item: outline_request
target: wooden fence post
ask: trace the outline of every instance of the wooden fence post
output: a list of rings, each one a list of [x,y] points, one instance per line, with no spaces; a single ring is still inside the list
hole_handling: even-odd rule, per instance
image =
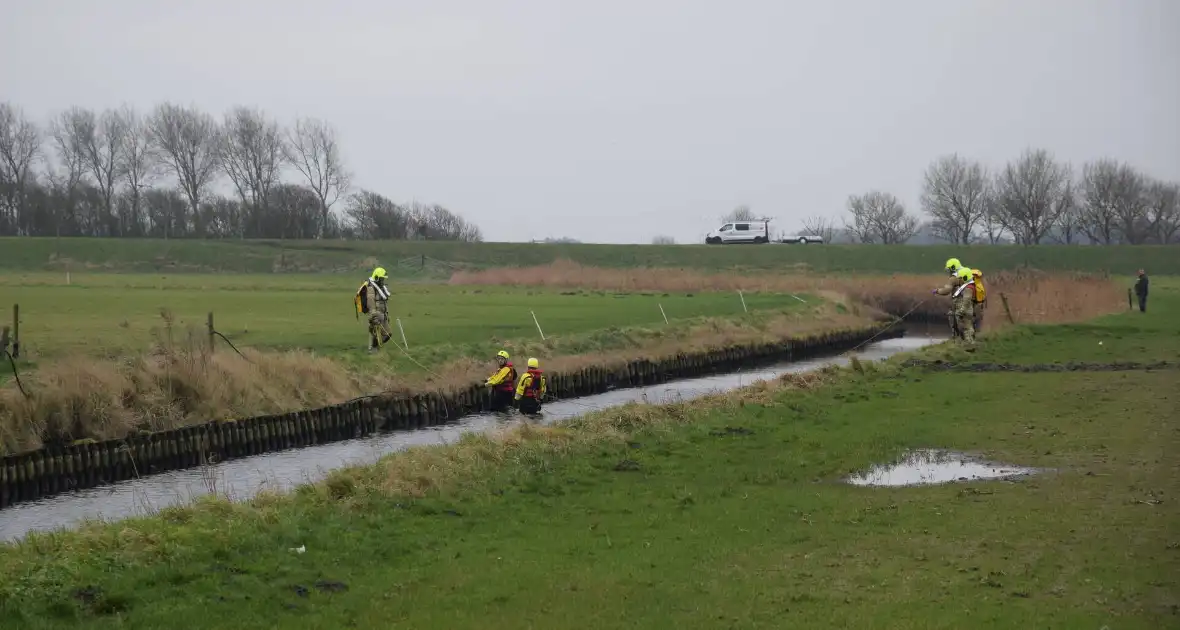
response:
[[[207,328],[209,347],[209,352],[212,353],[215,349],[215,339],[214,316],[213,312],[209,312],[207,316]]]
[[[12,349],[11,354],[13,358],[20,358],[20,352],[19,324],[20,320],[19,304],[13,304],[12,341]]]
[[[1006,296],[1003,292],[1000,295],[1003,307],[1005,311],[1008,320],[1011,324],[1015,324],[1014,318],[1010,310],[1008,301]]]

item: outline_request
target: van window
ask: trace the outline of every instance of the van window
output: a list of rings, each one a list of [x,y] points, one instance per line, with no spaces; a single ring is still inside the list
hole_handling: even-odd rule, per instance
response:
[[[729,231],[733,228],[733,224],[727,224],[722,227],[721,227],[719,231]]]
[[[741,231],[748,231],[749,229],[749,224],[747,223],[739,223],[734,225],[736,225],[736,230]]]

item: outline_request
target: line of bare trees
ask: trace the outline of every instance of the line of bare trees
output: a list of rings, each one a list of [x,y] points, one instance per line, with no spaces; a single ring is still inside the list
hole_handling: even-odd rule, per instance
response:
[[[375,192],[352,188],[335,129],[325,121],[307,117],[287,128],[260,110],[235,106],[219,120],[195,108],[163,102],[145,116],[127,106],[98,112],[72,106],[40,126],[12,103],[0,102],[0,236],[91,236],[181,238],[314,238],[483,240],[479,227],[437,204],[399,204]]]
[[[908,211],[896,195],[876,190],[849,197],[843,233],[854,242],[894,244],[907,242],[924,228],[936,239],[956,244],[1014,242],[1018,244],[1180,244],[1180,183],[1156,180],[1128,164],[1105,158],[1084,164],[1079,173],[1044,149],[1030,149],[997,171],[991,171],[982,163],[954,154],[940,157],[931,163],[924,174],[920,204],[926,220]],[[803,229],[832,241],[838,229],[832,219],[819,216],[804,220]]]

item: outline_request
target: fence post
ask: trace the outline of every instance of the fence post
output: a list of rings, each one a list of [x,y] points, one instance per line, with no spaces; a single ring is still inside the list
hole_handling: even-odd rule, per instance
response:
[[[1008,301],[1006,296],[1003,292],[1000,295],[1002,303],[1008,320],[1011,324],[1015,324],[1013,316],[1010,310]]]
[[[20,358],[20,348],[19,325],[20,319],[19,304],[13,304],[13,310],[12,333],[12,349],[11,354],[13,358]]]
[[[207,316],[207,330],[209,347],[209,351],[212,353],[215,349],[215,339],[214,316],[213,312],[209,312]]]
[[[408,352],[408,343],[404,329],[400,320],[401,319],[397,317],[396,322],[400,332],[403,339],[403,345]]]

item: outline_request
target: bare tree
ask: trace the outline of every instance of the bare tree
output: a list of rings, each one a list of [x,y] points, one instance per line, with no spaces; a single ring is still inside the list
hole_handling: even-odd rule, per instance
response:
[[[29,218],[26,211],[28,186],[33,165],[41,155],[43,139],[37,125],[26,118],[21,110],[4,101],[0,105],[0,190],[3,194],[4,207],[0,213],[0,233],[28,234]]]
[[[652,238],[651,244],[656,245],[672,245],[676,244],[676,241],[673,237],[665,235],[658,235]]]
[[[122,174],[129,200],[127,212],[120,212],[120,224],[124,230],[129,222],[138,220],[143,214],[142,196],[160,173],[160,160],[147,122],[142,119],[135,110],[128,106],[121,109],[120,116],[126,124],[122,150],[123,163]]]
[[[820,215],[816,215],[802,220],[802,226],[805,232],[810,235],[818,236],[823,239],[825,243],[831,243],[835,236],[836,229],[835,222],[831,219]]]
[[[1160,244],[1171,244],[1180,229],[1180,185],[1173,183],[1167,183],[1160,181],[1155,181],[1148,186],[1146,194],[1147,204],[1148,223],[1154,227],[1155,237]]]
[[[746,221],[752,221],[756,220],[755,216],[751,208],[747,205],[742,204],[736,207],[721,219],[723,223],[729,222]]]
[[[148,125],[153,142],[166,166],[177,178],[187,198],[196,236],[201,237],[205,236],[205,223],[201,214],[201,199],[207,187],[215,178],[220,159],[220,131],[215,120],[209,115],[193,108],[188,108],[170,103],[163,103],[156,108],[149,120]]]
[[[1130,165],[1107,159],[1085,164],[1083,169],[1081,227],[1093,241],[1108,244],[1121,240],[1131,244],[1142,244],[1153,235],[1154,226],[1150,225],[1147,194],[1148,180]]]
[[[320,220],[319,237],[323,238],[333,204],[349,189],[350,175],[344,168],[335,130],[325,122],[315,119],[299,119],[287,138],[287,158],[303,176],[320,201]]]
[[[984,201],[984,211],[981,220],[981,225],[984,237],[988,244],[994,245],[1006,242],[1005,237],[1007,231],[999,219],[1000,213],[998,209],[998,204],[993,182],[989,187],[989,193]]]
[[[50,136],[57,164],[49,164],[46,173],[52,186],[65,200],[66,217],[58,217],[56,224],[56,234],[60,237],[62,227],[66,227],[70,230],[80,230],[79,205],[77,201],[80,186],[87,173],[85,140],[88,129],[93,131],[93,113],[74,107],[51,119],[49,127]]]
[[[994,183],[995,203],[994,210],[996,220],[1013,235],[1016,242],[1026,245],[1040,243],[1074,201],[1070,167],[1066,164],[1058,163],[1047,150],[1026,150],[1015,163],[1009,163],[998,175]]]
[[[1072,203],[1060,215],[1055,229],[1050,234],[1052,239],[1059,244],[1072,245],[1076,243],[1081,232],[1082,218],[1082,206],[1076,203]]]
[[[113,199],[118,182],[122,177],[124,166],[125,139],[128,131],[127,123],[121,112],[109,109],[97,116],[90,110],[76,108],[67,112],[68,122],[65,131],[72,136],[70,141],[81,153],[83,166],[93,178],[102,200],[104,218],[110,232],[124,235],[125,223],[116,220]]]
[[[902,203],[892,194],[879,191],[871,191],[861,196],[851,195],[848,200],[848,209],[853,218],[852,224],[845,221],[845,229],[860,243],[901,244],[906,242],[916,233],[918,226],[917,218],[907,213]]]
[[[285,145],[283,135],[277,122],[270,120],[260,111],[242,107],[236,107],[226,114],[221,136],[221,165],[233,184],[246,208],[253,213],[255,221],[261,221],[261,216],[268,211],[270,193],[279,178],[280,171],[285,161]],[[238,235],[244,238],[244,231]]]
[[[925,173],[921,204],[926,213],[932,217],[931,230],[938,236],[952,243],[970,244],[975,226],[981,222],[987,209],[988,177],[983,165],[952,154],[939,158],[929,166]]]

